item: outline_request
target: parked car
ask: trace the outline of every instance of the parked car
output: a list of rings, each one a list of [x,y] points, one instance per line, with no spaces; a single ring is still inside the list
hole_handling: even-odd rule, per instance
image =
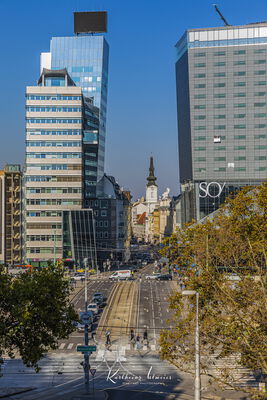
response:
[[[159,276],[155,279],[164,281],[167,280],[172,280],[172,275],[170,274],[159,274]]]
[[[97,303],[90,303],[87,307],[88,312],[89,311],[92,311],[94,315],[98,315],[99,313],[99,308]]]

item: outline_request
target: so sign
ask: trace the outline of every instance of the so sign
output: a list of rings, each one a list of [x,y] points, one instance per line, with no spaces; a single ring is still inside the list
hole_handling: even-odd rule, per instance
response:
[[[199,185],[199,197],[204,198],[208,197],[213,198],[219,198],[225,186],[225,183],[222,184],[217,182],[201,182]]]

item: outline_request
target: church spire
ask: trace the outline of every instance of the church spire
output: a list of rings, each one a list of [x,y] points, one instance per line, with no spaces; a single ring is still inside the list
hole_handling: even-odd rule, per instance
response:
[[[147,178],[147,182],[148,180],[147,186],[153,186],[151,185],[157,186],[156,181],[157,179],[154,174],[154,168],[153,157],[150,157],[150,163],[149,172],[149,176]]]

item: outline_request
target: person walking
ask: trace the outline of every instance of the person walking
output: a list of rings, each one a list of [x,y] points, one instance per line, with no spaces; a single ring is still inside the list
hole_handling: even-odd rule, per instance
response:
[[[148,335],[147,328],[145,328],[145,330],[143,334],[143,340],[147,345],[148,343]]]
[[[109,330],[107,330],[106,333],[106,346],[110,346],[111,344],[111,340],[110,336],[111,334]]]
[[[134,331],[135,330],[131,329],[130,334],[130,341],[133,342],[135,338]]]

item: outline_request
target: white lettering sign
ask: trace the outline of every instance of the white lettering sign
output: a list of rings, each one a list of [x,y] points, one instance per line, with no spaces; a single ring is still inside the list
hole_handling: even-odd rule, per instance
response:
[[[221,184],[217,182],[211,182],[209,183],[205,182],[201,182],[199,185],[199,197],[204,198],[209,197],[214,198],[219,198],[225,186],[225,182],[222,184]],[[213,188],[212,193],[211,191],[211,187]]]

